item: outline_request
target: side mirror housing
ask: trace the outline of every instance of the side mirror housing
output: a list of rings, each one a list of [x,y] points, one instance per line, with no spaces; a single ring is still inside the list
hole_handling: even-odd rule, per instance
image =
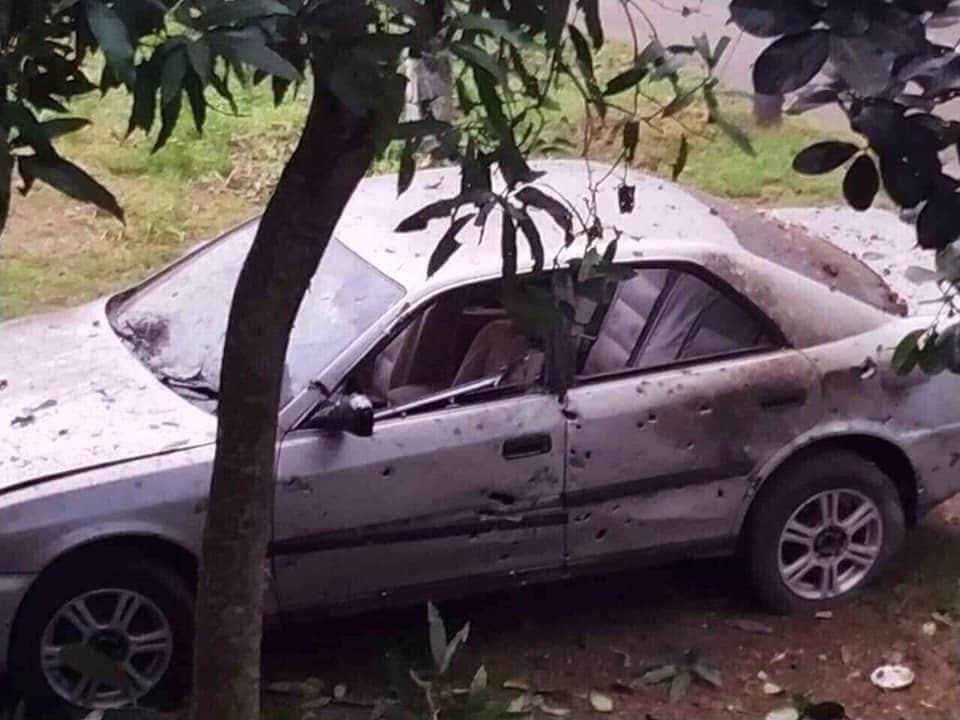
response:
[[[353,394],[348,396],[341,396],[329,403],[318,409],[309,422],[310,427],[336,433],[347,433],[362,437],[369,437],[373,434],[374,418],[373,404],[366,396],[359,394]]]

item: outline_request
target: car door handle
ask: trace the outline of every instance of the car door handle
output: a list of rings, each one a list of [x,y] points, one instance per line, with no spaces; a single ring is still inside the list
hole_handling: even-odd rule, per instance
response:
[[[503,445],[503,457],[509,460],[534,456],[549,453],[552,448],[552,440],[550,434],[534,434],[532,435],[520,436],[506,440]]]
[[[762,409],[769,410],[803,406],[807,400],[807,391],[803,388],[786,388],[769,392],[761,396],[759,403]]]

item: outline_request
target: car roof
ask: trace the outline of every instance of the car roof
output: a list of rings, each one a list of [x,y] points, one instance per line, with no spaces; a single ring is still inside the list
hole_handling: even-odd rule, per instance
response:
[[[496,208],[487,219],[485,232],[471,222],[457,236],[461,247],[432,279],[427,277],[428,258],[449,226],[448,219],[435,220],[424,230],[401,234],[394,231],[399,222],[434,201],[459,195],[460,176],[457,168],[439,168],[419,171],[411,187],[397,198],[396,175],[375,176],[365,180],[344,211],[337,229],[337,238],[387,275],[412,291],[433,285],[454,283],[487,276],[501,271],[500,208]],[[587,215],[590,179],[599,184],[595,199],[598,217],[608,226],[607,239],[614,237],[613,226],[628,240],[619,244],[618,260],[628,257],[683,257],[682,244],[702,245],[707,238],[713,247],[738,248],[737,238],[725,222],[709,207],[673,183],[636,172],[613,172],[607,164],[587,164],[582,160],[550,160],[531,163],[533,168],[547,174],[533,185],[568,204],[583,217]],[[533,208],[529,209],[541,237],[548,263],[583,256],[583,242],[564,248],[564,231],[543,212]],[[621,214],[615,189],[625,181],[636,187],[637,211]],[[518,268],[531,268],[532,259],[522,234],[518,235]]]
[[[701,195],[697,196],[668,181],[635,171],[612,170],[610,166],[578,159],[531,162],[531,166],[547,174],[533,185],[556,197],[561,197],[582,216],[591,202],[596,202],[597,214],[606,227],[605,241],[619,235],[616,258],[620,262],[689,262],[702,266],[754,302],[777,323],[794,346],[806,347],[865,332],[889,320],[890,307],[882,306],[891,292],[880,279],[867,288],[874,275],[863,264],[827,243],[817,251],[810,243],[784,256],[776,251],[776,243],[800,242],[797,237],[779,236],[777,225],[756,220],[756,215]],[[338,239],[389,277],[403,285],[413,297],[432,294],[447,287],[498,276],[502,269],[499,207],[489,214],[484,232],[471,221],[458,236],[459,248],[433,277],[427,275],[428,260],[451,223],[445,219],[433,220],[424,231],[396,233],[399,222],[429,204],[459,194],[460,177],[458,168],[420,170],[408,191],[398,197],[396,175],[374,176],[363,181],[346,208],[336,231]],[[583,238],[565,248],[563,231],[546,213],[530,208],[544,246],[547,266],[564,266],[570,260],[582,258],[585,248]],[[616,189],[624,183],[636,186],[636,210],[621,214]],[[531,270],[532,260],[522,234],[518,234],[518,269]],[[843,275],[822,270],[822,262],[809,259],[816,251],[844,269]]]

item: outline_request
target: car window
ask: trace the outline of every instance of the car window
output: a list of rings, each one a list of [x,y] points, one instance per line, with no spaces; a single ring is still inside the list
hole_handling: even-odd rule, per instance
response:
[[[579,375],[587,377],[627,370],[659,367],[673,363],[721,356],[773,345],[764,325],[743,299],[696,274],[680,268],[639,268],[633,276],[612,284],[602,302],[598,304],[589,321],[585,323],[578,362]]]
[[[508,316],[502,304],[500,281],[491,281],[447,292],[413,313],[397,334],[360,363],[347,379],[346,391],[366,394],[378,409],[400,407],[461,387],[475,387],[480,380],[503,376],[501,384],[506,387],[529,386],[538,382],[543,371],[545,350],[542,342],[522,331]]]

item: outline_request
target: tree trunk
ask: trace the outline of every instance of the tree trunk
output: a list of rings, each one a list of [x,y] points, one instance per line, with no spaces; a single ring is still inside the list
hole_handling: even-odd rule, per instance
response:
[[[345,205],[374,158],[374,145],[369,124],[350,116],[339,102],[317,83],[302,136],[265,211],[255,239],[238,278],[230,312],[222,365],[217,443],[203,544],[196,621],[194,683],[190,717],[194,720],[260,720],[260,652],[266,552],[271,530],[274,493],[278,410],[283,369],[290,332],[299,307]]]

